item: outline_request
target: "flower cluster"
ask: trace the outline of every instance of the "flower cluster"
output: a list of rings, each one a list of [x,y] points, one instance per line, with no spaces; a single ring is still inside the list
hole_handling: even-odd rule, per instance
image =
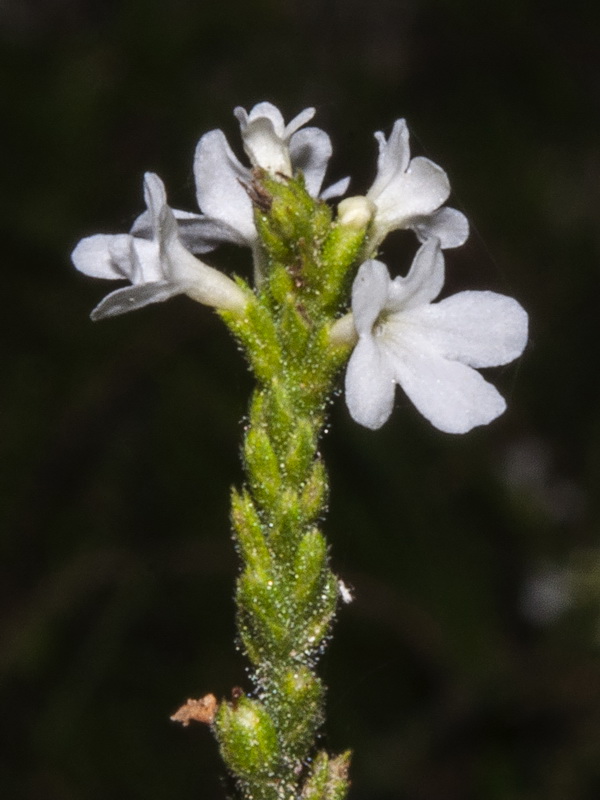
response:
[[[445,205],[451,189],[445,171],[425,157],[410,158],[408,129],[404,120],[397,120],[388,139],[380,131],[375,134],[379,147],[375,180],[366,195],[344,198],[338,206],[337,224],[367,230],[366,240],[352,289],[351,311],[331,324],[331,344],[354,346],[346,371],[346,401],[353,419],[368,428],[377,429],[388,419],[394,404],[396,383],[434,426],[445,432],[462,433],[493,420],[505,410],[504,398],[475,369],[509,363],[521,354],[527,341],[527,314],[514,299],[491,292],[466,291],[434,303],[444,284],[444,249],[461,246],[468,237],[468,222],[462,213]],[[255,174],[262,171],[281,182],[302,175],[309,196],[326,201],[346,194],[349,178],[321,190],[332,151],[330,137],[318,127],[305,127],[316,111],[307,108],[286,125],[280,111],[270,103],[259,103],[248,113],[242,108],[235,109],[249,166],[240,162],[220,129],[206,133],[198,143],[193,164],[199,214],[169,208],[162,180],[150,172],[143,177],[147,210],[137,218],[128,234],[90,236],[79,242],[71,257],[77,269],[93,277],[128,280],[132,285],[112,291],[92,312],[92,319],[113,316],[184,293],[202,304],[243,315],[248,295],[231,279],[198,258],[225,242],[249,247],[253,253],[255,281],[259,287],[269,269],[256,223],[250,188]],[[374,258],[387,233],[400,229],[413,230],[421,245],[406,276],[391,278],[386,266]]]

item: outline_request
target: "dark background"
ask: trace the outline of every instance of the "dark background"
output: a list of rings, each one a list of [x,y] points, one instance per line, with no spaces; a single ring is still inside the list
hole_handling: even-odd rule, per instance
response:
[[[600,662],[598,649],[597,492],[600,464],[598,278],[600,267],[600,13],[593,2],[370,0],[242,0],[200,1],[0,0],[2,300],[2,492],[0,678],[0,792],[17,800],[225,798],[215,745],[206,729],[176,727],[168,717],[187,696],[228,695],[233,684],[247,685],[242,656],[234,651],[232,586],[237,567],[227,521],[229,486],[241,480],[238,450],[251,376],[215,314],[182,297],[112,321],[92,325],[87,314],[111,287],[74,272],[68,254],[83,235],[125,231],[142,207],[141,176],[153,169],[166,181],[172,206],[195,209],[191,160],[199,136],[221,126],[233,142],[238,128],[231,109],[269,99],[289,118],[311,104],[336,145],[329,179],[353,174],[352,193],[365,192],[374,176],[376,146],[372,133],[406,116],[415,153],[426,154],[449,171],[456,205],[469,216],[474,230],[465,248],[447,253],[450,292],[466,288],[492,289],[517,297],[531,315],[531,343],[520,363],[489,372],[510,403],[504,418],[461,438],[435,432],[399,394],[393,419],[377,434],[357,427],[338,398],[323,447],[331,471],[332,495],[327,526],[335,569],[355,589],[356,601],[342,610],[322,670],[330,686],[326,743],[333,751],[354,747],[352,800],[591,800],[600,796]],[[539,600],[543,574],[571,594],[561,615]],[[383,251],[396,273],[406,271],[406,235],[395,234]],[[231,248],[220,253],[219,264],[247,275],[248,254]]]

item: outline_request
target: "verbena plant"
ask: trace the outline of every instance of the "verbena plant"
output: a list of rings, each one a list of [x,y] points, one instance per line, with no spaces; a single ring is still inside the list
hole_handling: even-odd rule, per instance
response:
[[[505,410],[504,398],[475,369],[505,364],[520,356],[527,339],[527,314],[514,299],[492,292],[467,290],[434,303],[444,285],[444,249],[462,246],[469,233],[464,214],[443,204],[451,191],[446,173],[426,157],[410,158],[407,125],[398,119],[389,137],[375,133],[380,148],[375,179],[366,195],[343,198],[334,210],[328,202],[347,193],[349,178],[321,191],[331,149],[330,137],[319,128],[304,127],[315,111],[307,108],[286,125],[278,108],[263,102],[249,112],[236,108],[249,168],[238,160],[220,129],[204,134],[197,145],[194,164],[199,214],[169,208],[162,180],[152,172],[144,175],[145,210],[127,234],[89,236],[81,241],[71,255],[76,268],[93,277],[128,280],[132,284],[112,292],[92,311],[93,320],[113,316],[182,294],[215,309],[242,347],[256,379],[242,445],[246,485],[232,490],[231,520],[241,562],[236,591],[238,634],[251,665],[252,691],[235,690],[230,700],[219,701],[211,694],[189,702],[173,717],[187,724],[191,718],[210,724],[242,798],[257,800],[340,800],[347,794],[350,752],[333,755],[318,747],[318,732],[323,724],[325,688],[316,671],[340,602],[352,600],[349,591],[330,569],[327,543],[321,528],[328,496],[327,475],[318,447],[338,376],[345,364],[345,398],[351,416],[360,424],[375,430],[384,424],[393,409],[396,384],[439,431],[457,434],[490,422]],[[388,232],[398,229],[411,229],[420,243],[407,275],[391,278],[387,266],[374,258]],[[251,249],[254,283],[227,276],[198,258],[227,242]]]

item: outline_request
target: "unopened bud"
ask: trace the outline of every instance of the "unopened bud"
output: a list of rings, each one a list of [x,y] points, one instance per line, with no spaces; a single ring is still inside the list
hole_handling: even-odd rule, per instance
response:
[[[349,762],[351,753],[348,751],[336,757],[329,757],[325,751],[320,751],[314,759],[310,773],[303,788],[301,796],[302,800],[343,800],[347,793],[349,786],[348,774]]]
[[[373,217],[376,210],[374,203],[364,196],[355,196],[344,199],[339,203],[337,220],[338,224],[358,230],[366,227]]]
[[[358,335],[356,331],[353,314],[349,313],[335,321],[331,328],[329,333],[330,343],[335,347],[354,346],[358,340]]]

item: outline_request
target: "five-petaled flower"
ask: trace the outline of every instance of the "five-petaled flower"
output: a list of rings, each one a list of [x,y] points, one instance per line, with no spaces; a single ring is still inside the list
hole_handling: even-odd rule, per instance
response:
[[[352,312],[358,341],[349,361],[345,380],[347,405],[353,418],[368,428],[377,429],[387,420],[393,408],[396,383],[400,386],[421,413],[438,429],[451,433],[464,433],[476,426],[489,423],[505,410],[505,401],[495,388],[474,369],[509,363],[521,354],[526,344],[528,324],[527,314],[515,299],[489,291],[464,291],[432,304],[444,284],[444,263],[439,241],[434,237],[421,246],[406,277],[391,279],[385,264],[375,260],[366,261],[359,270],[352,289]]]
[[[167,204],[164,186],[160,178],[151,172],[144,175],[144,192],[147,209],[137,226],[138,234],[96,235],[82,239],[72,253],[72,260],[78,270],[90,276],[117,280],[127,278],[133,285],[110,292],[91,313],[92,319],[114,316],[154,303],[163,301],[178,294],[186,294],[199,302],[219,308],[242,312],[247,300],[241,289],[228,277],[197,259],[181,244],[177,224],[172,211]]]
[[[372,253],[376,250],[388,233],[398,229],[413,229],[421,242],[433,237],[438,239],[442,248],[452,248],[462,245],[468,237],[469,229],[466,217],[457,210],[443,206],[450,193],[450,185],[447,175],[443,169],[425,157],[410,158],[409,135],[405,119],[399,119],[394,124],[391,135],[387,140],[381,131],[374,133],[379,145],[379,152],[376,177],[366,196],[373,209],[373,218],[370,235]]]

